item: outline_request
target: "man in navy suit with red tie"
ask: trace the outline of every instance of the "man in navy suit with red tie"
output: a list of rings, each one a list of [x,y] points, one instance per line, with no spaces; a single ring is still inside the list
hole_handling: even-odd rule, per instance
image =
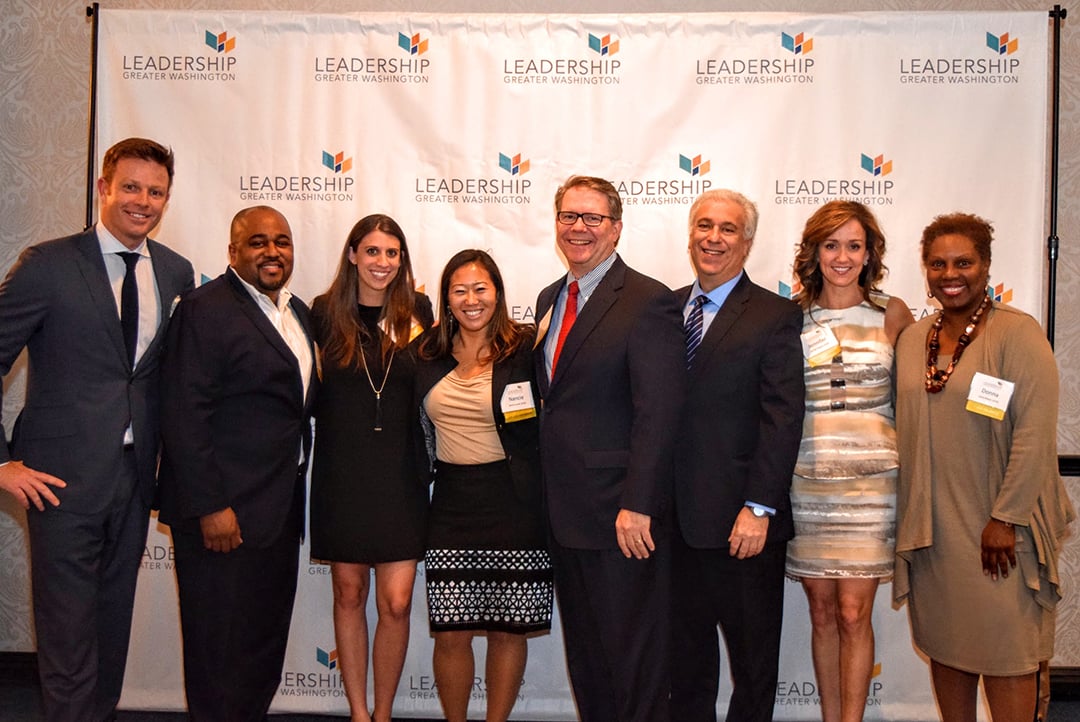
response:
[[[555,195],[555,240],[570,271],[540,293],[535,310],[539,323],[535,362],[542,398],[541,455],[552,557],[568,667],[579,715],[584,722],[662,722],[668,719],[669,590],[671,543],[671,461],[684,381],[682,322],[673,293],[660,283],[629,268],[615,252],[623,228],[621,198],[611,183],[599,178],[572,175]]]

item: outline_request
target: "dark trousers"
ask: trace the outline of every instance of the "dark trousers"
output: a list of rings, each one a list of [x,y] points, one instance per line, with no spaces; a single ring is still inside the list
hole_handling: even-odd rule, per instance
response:
[[[201,534],[174,531],[176,571],[179,591],[186,695],[192,722],[264,720],[280,682],[297,583],[299,540],[292,524],[286,524],[284,532],[269,548],[251,548],[243,544],[227,554],[205,550]]]
[[[578,713],[582,722],[666,722],[668,718],[669,668],[668,663],[669,638],[670,542],[666,534],[655,538],[657,549],[648,560],[626,559],[619,550],[592,550],[570,549],[551,541],[551,551],[568,668]]]
[[[93,722],[112,718],[121,694],[128,649],[137,576],[148,531],[149,508],[137,492],[135,453],[125,452],[116,496],[103,512],[92,514],[67,513],[62,506],[39,512],[32,508],[27,514],[32,565],[33,602],[39,667],[46,720],[53,721]]]
[[[760,555],[742,561],[731,557],[726,549],[696,549],[688,547],[677,532],[673,560],[672,675],[671,718],[680,722],[715,722],[720,662],[718,624],[726,644],[734,689],[725,718],[734,722],[771,722],[774,711],[783,610],[786,543],[768,544]]]

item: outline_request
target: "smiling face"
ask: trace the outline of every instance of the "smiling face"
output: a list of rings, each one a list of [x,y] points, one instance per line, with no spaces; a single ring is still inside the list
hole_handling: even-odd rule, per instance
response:
[[[491,322],[498,302],[498,297],[495,285],[489,273],[477,263],[468,263],[454,271],[449,280],[447,303],[454,318],[463,332],[477,333],[485,330]]]
[[[990,265],[978,253],[974,242],[966,236],[954,233],[939,236],[930,243],[926,254],[925,267],[928,287],[933,296],[941,305],[944,312],[949,315],[966,316],[974,312],[986,294]]]
[[[283,215],[270,208],[258,207],[240,216],[233,224],[229,249],[229,264],[241,278],[269,297],[276,303],[281,289],[291,276],[293,265],[293,247],[290,227]]]
[[[576,278],[581,278],[596,267],[613,253],[621,235],[622,221],[605,217],[599,226],[588,227],[580,217],[568,226],[555,220],[555,229],[558,246],[567,260],[571,271]],[[600,192],[584,186],[575,186],[566,190],[561,200],[558,210],[582,214],[589,213],[610,216],[612,212],[607,196]]]
[[[730,200],[704,200],[697,208],[691,221],[689,236],[689,252],[699,283],[704,291],[708,292],[737,276],[743,269],[753,241],[745,237],[746,221],[744,209],[740,204]]]
[[[356,266],[358,278],[358,297],[361,304],[371,306],[380,306],[384,304],[388,288],[397,276],[401,267],[401,244],[399,238],[379,230],[375,230],[362,237],[355,249],[349,249],[349,261]]]
[[[825,284],[844,288],[858,283],[860,274],[868,258],[865,230],[858,219],[852,218],[835,230],[818,247],[818,264]]]
[[[109,182],[104,177],[98,180],[97,185],[100,201],[100,221],[121,243],[132,250],[143,242],[147,235],[160,221],[170,190],[170,181],[167,169],[161,164],[139,158],[127,157],[119,160]]]

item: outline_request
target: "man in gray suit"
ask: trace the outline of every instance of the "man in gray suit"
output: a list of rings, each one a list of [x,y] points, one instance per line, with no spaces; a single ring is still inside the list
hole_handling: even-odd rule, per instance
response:
[[[84,232],[26,248],[0,287],[0,374],[6,374],[24,348],[28,349],[29,369],[25,406],[16,422],[10,445],[0,442],[0,487],[27,508],[38,659],[47,720],[97,721],[112,718],[121,693],[137,573],[146,538],[158,453],[158,367],[165,326],[177,298],[194,287],[191,263],[146,236],[160,220],[170,192],[174,166],[172,152],[151,140],[130,137],[107,150],[98,182],[100,221]]]

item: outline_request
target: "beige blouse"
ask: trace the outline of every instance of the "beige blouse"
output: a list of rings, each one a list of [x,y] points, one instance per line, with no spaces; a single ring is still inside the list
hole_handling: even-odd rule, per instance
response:
[[[462,465],[484,464],[505,459],[505,453],[496,430],[492,405],[492,370],[490,367],[473,378],[463,379],[454,370],[447,374],[430,390],[424,401],[425,411],[435,426],[436,458],[444,462]]]

